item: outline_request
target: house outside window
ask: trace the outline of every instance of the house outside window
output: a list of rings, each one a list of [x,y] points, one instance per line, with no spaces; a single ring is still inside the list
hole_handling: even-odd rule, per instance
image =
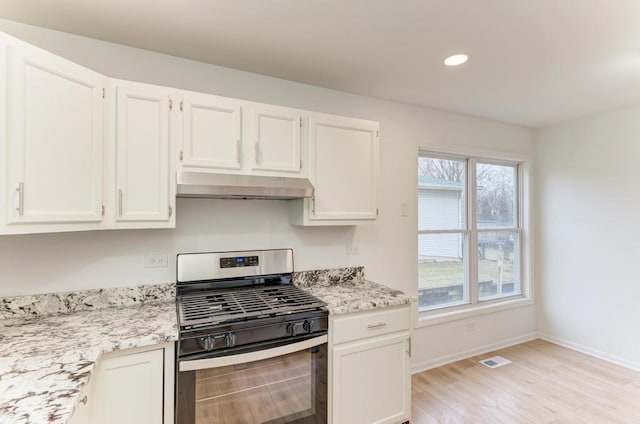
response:
[[[521,193],[522,171],[520,162],[454,155],[450,156],[427,152],[419,152],[418,163],[418,307],[420,312],[431,313],[453,310],[462,310],[521,298],[526,294],[522,280],[522,216]]]

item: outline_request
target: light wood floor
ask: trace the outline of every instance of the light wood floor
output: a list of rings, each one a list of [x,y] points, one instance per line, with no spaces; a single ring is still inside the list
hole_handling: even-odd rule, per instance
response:
[[[548,423],[559,424],[640,423],[640,374],[595,358],[540,340],[536,340],[519,345],[481,355],[414,375],[412,379],[412,424],[447,423]],[[495,355],[500,355],[514,362],[496,369],[488,368],[477,362]]]

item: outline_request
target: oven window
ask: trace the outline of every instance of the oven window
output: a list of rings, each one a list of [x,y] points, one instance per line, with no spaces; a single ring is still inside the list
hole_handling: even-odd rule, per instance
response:
[[[321,400],[326,399],[326,378],[322,378],[321,361],[318,356],[326,355],[326,349],[321,346],[269,359],[225,367],[213,368],[196,371],[195,380],[195,417],[197,423],[293,423],[320,422],[317,418],[325,413],[317,414],[317,408],[326,408],[326,403]],[[318,393],[324,385],[324,397]]]

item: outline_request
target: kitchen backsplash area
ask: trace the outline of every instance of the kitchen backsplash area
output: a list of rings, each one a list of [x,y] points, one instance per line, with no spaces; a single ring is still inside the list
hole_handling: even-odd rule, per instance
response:
[[[35,295],[8,297],[0,298],[0,319],[20,318],[25,319],[34,319],[49,315],[62,314],[94,309],[101,309],[111,307],[123,307],[172,301],[175,299],[175,283],[141,285],[126,287],[85,290]]]
[[[312,285],[325,286],[331,286],[344,283],[345,282],[362,282],[364,279],[364,267],[344,267],[346,268],[327,269],[293,272],[293,280],[294,284],[300,287],[307,287]]]
[[[163,283],[161,284],[149,284],[126,287],[96,289],[0,298],[0,319],[36,319],[44,316],[77,312],[85,310],[99,309],[113,307],[126,307],[130,306],[175,301],[175,283]],[[301,271],[293,273],[294,284],[301,287],[320,286],[333,286],[348,282],[359,283],[364,281],[364,267],[348,267],[343,268]]]

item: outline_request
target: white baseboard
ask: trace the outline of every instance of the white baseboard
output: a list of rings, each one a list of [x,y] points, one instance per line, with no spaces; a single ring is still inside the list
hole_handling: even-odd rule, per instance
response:
[[[492,351],[501,349],[515,345],[533,340],[538,338],[538,334],[535,332],[516,337],[477,347],[469,350],[448,355],[412,364],[412,372],[413,374],[421,372],[474,356]]]
[[[640,372],[640,363],[632,361],[585,346],[576,343],[543,333],[538,333],[538,338],[588,355],[629,369]]]
[[[421,372],[478,355],[496,350],[502,349],[539,338],[546,341],[605,361],[635,371],[640,372],[640,363],[632,361],[560,338],[543,333],[533,332],[528,334],[485,345],[465,351],[428,360],[412,364],[412,374]]]

